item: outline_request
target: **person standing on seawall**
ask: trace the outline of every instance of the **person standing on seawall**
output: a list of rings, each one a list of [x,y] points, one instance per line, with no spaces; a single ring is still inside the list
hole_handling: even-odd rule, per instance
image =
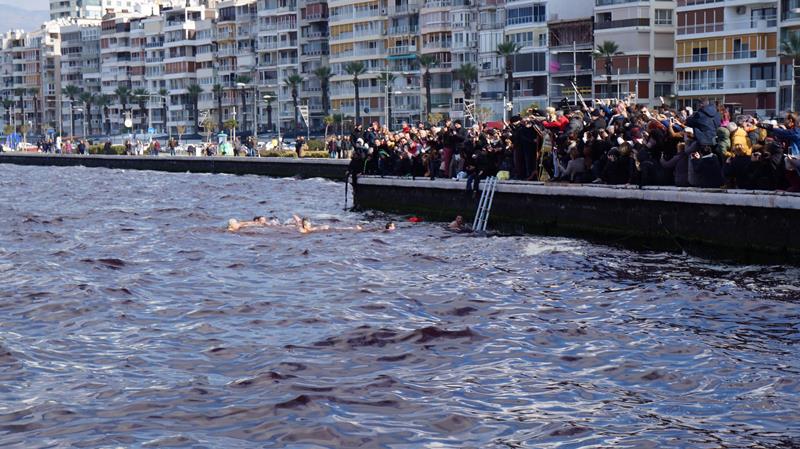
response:
[[[295,147],[296,153],[299,159],[303,157],[303,146],[305,139],[304,137],[300,136],[296,139]]]
[[[698,151],[704,154],[714,149],[717,129],[721,126],[721,118],[718,110],[714,105],[706,101],[700,105],[697,111],[688,118],[685,126],[693,128],[695,138],[699,147]]]

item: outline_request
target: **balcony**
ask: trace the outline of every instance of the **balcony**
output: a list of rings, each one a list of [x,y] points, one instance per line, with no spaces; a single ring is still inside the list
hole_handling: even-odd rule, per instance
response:
[[[396,26],[388,28],[388,35],[412,35],[417,34],[419,30],[418,26]]]
[[[769,89],[775,89],[778,82],[774,79],[765,80],[725,81],[719,79],[715,80],[681,81],[677,82],[677,92],[720,91],[728,92],[745,90],[746,91],[765,91]]]
[[[404,46],[388,47],[388,55],[399,55],[416,53],[417,49],[416,45],[408,45]]]
[[[598,6],[608,6],[625,4],[642,2],[646,3],[650,0],[596,0],[595,5]]]
[[[603,30],[620,28],[635,27],[646,27],[650,26],[650,22],[649,18],[636,18],[632,19],[625,19],[600,22],[595,22],[595,30]]]
[[[775,28],[777,25],[777,17],[773,16],[760,20],[749,20],[689,25],[677,27],[677,35],[687,35],[711,33],[726,32],[767,32],[769,28]]]
[[[709,4],[717,3],[721,3],[725,0],[677,0],[677,7],[695,6]]]
[[[684,56],[680,56],[676,57],[676,64],[686,64],[701,63],[721,61],[725,61],[746,60],[772,58],[777,56],[777,52],[774,48],[767,50],[742,50],[730,52],[697,54]]]

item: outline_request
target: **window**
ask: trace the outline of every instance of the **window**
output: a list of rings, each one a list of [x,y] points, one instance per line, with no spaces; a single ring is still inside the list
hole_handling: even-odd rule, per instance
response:
[[[597,22],[600,23],[607,22],[611,22],[612,20],[612,16],[610,12],[604,12],[606,13],[601,13],[597,14]]]
[[[545,12],[545,5],[541,4],[537,4],[529,7],[514,8],[507,11],[507,25],[513,25],[531,23],[542,23],[546,21]]]
[[[654,87],[655,97],[667,97],[671,95],[673,90],[673,86],[672,83],[655,82]]]
[[[708,48],[692,48],[692,62],[704,62],[708,61]]]
[[[671,9],[655,9],[655,25],[672,25],[673,21],[673,14]]]
[[[547,45],[547,34],[545,33],[540,33],[538,36],[538,46],[542,47],[546,47]]]

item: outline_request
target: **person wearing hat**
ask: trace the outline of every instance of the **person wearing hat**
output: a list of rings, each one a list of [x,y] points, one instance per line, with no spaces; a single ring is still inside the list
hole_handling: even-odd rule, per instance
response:
[[[599,131],[607,127],[607,122],[604,116],[604,112],[599,109],[595,109],[591,111],[592,122],[591,127],[591,131]]]

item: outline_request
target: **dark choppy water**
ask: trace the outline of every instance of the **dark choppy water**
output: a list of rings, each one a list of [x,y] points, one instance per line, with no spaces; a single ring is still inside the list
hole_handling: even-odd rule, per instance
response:
[[[674,255],[637,253],[574,240],[532,237],[481,238],[453,235],[432,224],[402,224],[396,232],[300,235],[288,230],[264,229],[232,235],[221,230],[227,218],[273,213],[287,219],[294,210],[322,222],[337,219],[350,224],[366,216],[342,213],[343,185],[325,181],[113,171],[103,169],[14,167],[0,165],[0,447],[159,447],[570,448],[583,447],[644,448],[797,447],[800,435],[800,285],[797,268],[719,265]]]

